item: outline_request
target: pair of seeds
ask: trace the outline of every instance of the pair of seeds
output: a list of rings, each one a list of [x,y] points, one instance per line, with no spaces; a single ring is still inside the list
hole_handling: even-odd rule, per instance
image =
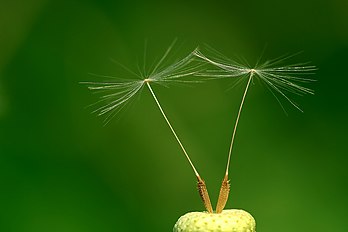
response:
[[[189,163],[197,178],[199,194],[208,213],[214,213],[209,196],[206,185],[195,167],[182,143],[166,115],[152,87],[152,84],[168,85],[174,83],[181,83],[188,84],[224,78],[238,79],[238,82],[246,80],[246,84],[233,129],[225,173],[222,183],[216,208],[215,213],[219,214],[223,212],[230,192],[230,186],[228,174],[233,146],[238,124],[246,97],[252,82],[256,79],[261,81],[274,96],[280,104],[283,109],[280,99],[284,99],[296,108],[301,111],[299,107],[289,96],[289,94],[303,95],[306,94],[313,94],[313,91],[303,85],[315,81],[305,76],[312,73],[316,70],[315,66],[307,65],[303,63],[284,66],[279,66],[283,61],[290,58],[286,56],[260,63],[260,59],[254,66],[240,64],[207,47],[207,54],[199,49],[196,49],[185,57],[175,62],[168,65],[164,65],[167,58],[173,48],[176,40],[169,47],[155,66],[147,73],[138,74],[124,67],[128,72],[139,77],[139,80],[115,79],[111,82],[85,82],[90,90],[101,92],[100,100],[95,104],[103,104],[94,111],[99,115],[106,115],[105,120],[105,125],[136,97],[145,87],[149,90],[156,104]],[[179,220],[174,228],[174,231],[209,231],[203,227],[198,230],[191,229],[187,230],[182,228],[192,228]],[[249,228],[239,230],[240,224],[237,229],[232,231],[254,231],[255,224],[254,220]],[[233,215],[243,216],[247,212],[234,211]],[[194,220],[184,218],[183,221],[190,221],[191,226]],[[231,212],[224,212],[224,214],[231,216]],[[221,224],[216,226],[221,229]],[[213,55],[208,55],[208,53],[213,53]],[[231,231],[229,230],[219,230],[222,231]]]

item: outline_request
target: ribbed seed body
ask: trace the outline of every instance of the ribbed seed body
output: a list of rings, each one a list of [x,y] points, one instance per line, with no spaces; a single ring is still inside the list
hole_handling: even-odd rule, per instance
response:
[[[214,213],[200,212],[191,212],[184,215],[180,217],[173,228],[173,232],[256,232],[256,223],[252,215],[247,212],[243,210],[237,209],[230,209],[228,210],[223,210],[223,212],[218,214]]]

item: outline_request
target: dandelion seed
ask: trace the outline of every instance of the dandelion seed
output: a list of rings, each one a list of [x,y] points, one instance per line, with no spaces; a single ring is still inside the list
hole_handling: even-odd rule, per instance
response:
[[[193,80],[186,78],[198,74],[204,64],[200,63],[194,63],[195,59],[193,52],[192,52],[185,57],[168,65],[164,65],[177,40],[174,41],[165,52],[158,62],[147,72],[144,64],[141,71],[140,67],[138,70],[143,72],[139,75],[122,65],[121,66],[131,74],[139,78],[141,80],[132,80],[112,78],[115,80],[111,82],[84,82],[90,90],[100,93],[100,100],[93,105],[103,104],[101,107],[97,108],[94,112],[101,116],[106,114],[105,125],[136,97],[143,89],[145,85],[150,92],[155,102],[176,140],[184,154],[196,176],[199,193],[208,212],[213,212],[210,200],[204,180],[200,176],[182,143],[170,122],[163,109],[152,87],[151,88],[152,83],[167,86],[170,84],[182,84],[199,83],[203,80]],[[144,51],[144,60],[146,55]]]
[[[225,174],[222,183],[216,209],[216,213],[221,213],[227,202],[230,189],[228,174],[233,146],[238,125],[241,113],[251,82],[253,78],[258,78],[262,81],[275,97],[285,112],[278,96],[280,96],[287,100],[289,103],[302,112],[301,108],[287,95],[292,94],[301,95],[308,94],[314,94],[314,91],[301,85],[314,81],[313,79],[302,77],[305,75],[311,74],[316,70],[316,66],[311,66],[304,64],[298,64],[283,66],[276,66],[290,58],[285,56],[261,63],[258,62],[254,67],[250,67],[250,65],[243,65],[228,58],[214,50],[215,56],[211,58],[205,55],[197,49],[194,53],[194,55],[202,60],[211,64],[219,68],[216,70],[208,70],[198,75],[202,76],[206,76],[210,78],[247,78],[247,82],[239,108],[233,130],[228,156]]]

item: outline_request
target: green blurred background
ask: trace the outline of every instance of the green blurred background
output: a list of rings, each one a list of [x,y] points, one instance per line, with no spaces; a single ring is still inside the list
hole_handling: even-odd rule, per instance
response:
[[[133,69],[140,63],[146,38],[148,42],[147,64],[151,64],[177,36],[183,45],[183,49],[189,50],[204,42],[229,56],[238,54],[254,62],[265,47],[265,57],[269,58],[304,51],[292,60],[296,62],[310,61],[318,67],[315,77],[319,81],[312,85],[317,95],[297,99],[306,113],[301,113],[285,104],[290,116],[285,115],[272,95],[264,88],[256,83],[251,89],[240,121],[230,173],[232,189],[227,208],[242,208],[253,214],[257,221],[257,230],[261,232],[292,232],[296,231],[339,232],[348,231],[348,201],[347,96],[348,4],[346,0],[236,1],[151,1],[63,0],[59,1],[39,0],[1,0],[0,5],[0,232],[52,232],[171,231],[176,220],[185,212],[204,209],[196,191],[195,178],[188,164],[147,91],[125,112],[104,127],[102,120],[85,107],[98,99],[78,82],[99,80],[87,73],[118,76],[122,71],[109,58],[113,58]],[[199,85],[191,88],[174,87],[168,89],[158,86],[153,86],[168,115],[209,188],[214,206],[224,171],[232,127],[242,92],[242,87],[226,92],[229,80]]]

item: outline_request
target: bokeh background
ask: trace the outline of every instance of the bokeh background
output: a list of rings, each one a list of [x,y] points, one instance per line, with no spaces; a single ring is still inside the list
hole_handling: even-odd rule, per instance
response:
[[[110,58],[115,59],[134,70],[143,59],[144,41],[148,41],[146,65],[153,63],[165,50],[175,37],[179,39],[182,52],[205,42],[228,56],[242,56],[253,62],[264,52],[264,58],[273,58],[285,54],[302,53],[292,59],[294,63],[309,61],[318,67],[315,77],[318,81],[311,86],[316,92],[315,96],[306,96],[297,100],[305,112],[301,113],[284,102],[289,115],[286,116],[273,96],[263,87],[255,83],[248,96],[239,127],[230,171],[232,188],[227,208],[242,208],[253,214],[257,221],[257,230],[261,232],[291,232],[295,231],[338,232],[348,231],[348,191],[347,106],[348,2],[344,0],[230,1],[186,1],[30,0],[1,0],[0,5],[0,232],[54,232],[171,231],[176,220],[186,212],[204,210],[197,193],[194,175],[148,92],[144,91],[131,107],[104,127],[102,118],[93,114],[87,106],[97,101],[97,97],[88,91],[81,81],[100,81],[92,73],[103,75],[126,75]],[[174,86],[168,89],[158,86],[153,86],[168,115],[209,188],[214,206],[224,171],[230,137],[242,90],[241,86],[228,91],[229,79],[194,86],[189,88]]]

